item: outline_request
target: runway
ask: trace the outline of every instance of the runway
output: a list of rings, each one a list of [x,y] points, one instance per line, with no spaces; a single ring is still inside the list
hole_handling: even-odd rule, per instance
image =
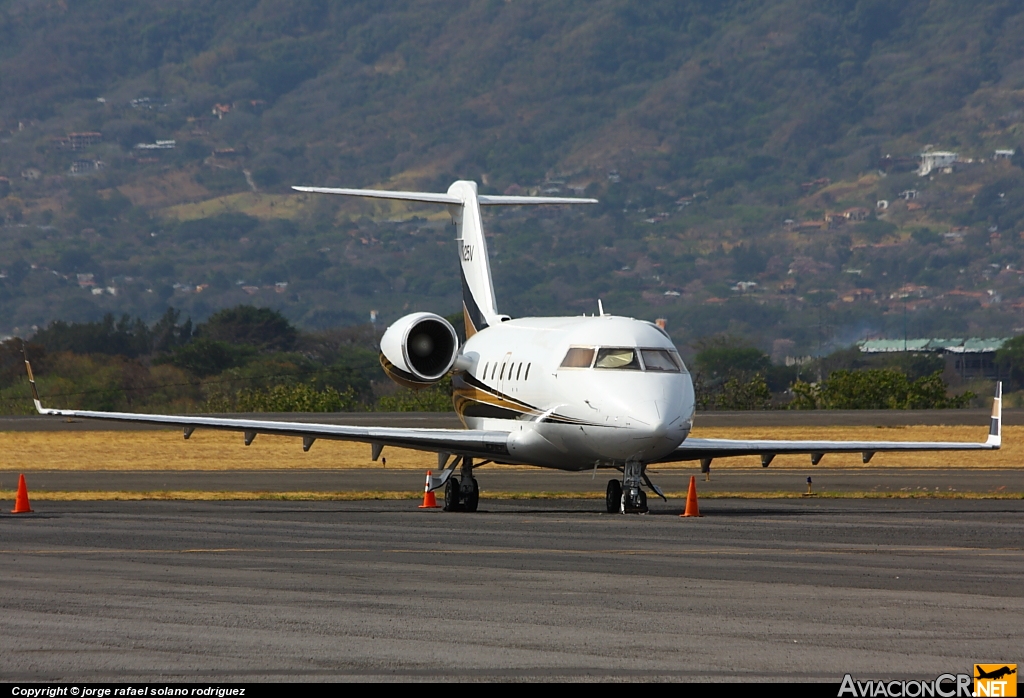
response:
[[[828,500],[801,499],[781,501],[707,500],[700,519],[680,519],[681,502],[644,517],[598,514],[592,501],[485,501],[477,515],[415,510],[408,502],[46,502],[45,514],[1,517],[4,577],[1,681],[156,681],[529,679],[636,680],[809,680],[838,682],[847,671],[859,679],[933,678],[941,672],[968,672],[974,662],[1018,662],[1021,642],[1024,501]]]

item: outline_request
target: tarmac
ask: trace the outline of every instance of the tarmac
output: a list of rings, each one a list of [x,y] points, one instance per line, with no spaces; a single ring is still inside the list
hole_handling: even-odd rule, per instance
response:
[[[787,469],[753,466],[748,469],[714,469],[708,482],[696,466],[680,469],[651,467],[648,471],[653,482],[667,493],[685,493],[691,476],[696,476],[699,493],[707,495],[729,493],[765,493],[798,495],[807,492],[807,478],[811,476],[813,491],[823,493],[965,494],[995,494],[1024,493],[1024,469],[1004,470],[875,468],[851,469]],[[361,469],[312,470],[128,471],[33,471],[25,473],[30,494],[55,491],[88,492],[323,492],[407,492],[414,497],[423,493],[424,472],[412,470],[369,468]],[[540,493],[589,493],[602,497],[609,479],[619,474],[609,469],[574,473],[535,468],[490,468],[485,466],[475,470],[483,498],[511,492],[533,495]],[[17,485],[18,471],[0,470],[0,489],[13,490]]]
[[[1,516],[0,681],[152,682],[405,681],[840,681],[847,672],[859,680],[933,679],[941,673],[969,673],[974,662],[1021,662],[1020,618],[1024,616],[1024,499],[764,499],[712,498],[730,493],[803,494],[810,475],[816,492],[946,496],[1024,493],[1024,470],[845,468],[712,470],[710,483],[694,468],[651,468],[651,478],[667,492],[683,492],[692,474],[697,476],[702,518],[681,518],[683,499],[649,500],[652,512],[644,516],[606,515],[601,499],[493,499],[504,492],[600,496],[612,471],[582,473],[483,467],[477,473],[483,496],[477,514],[419,510],[417,501],[45,501],[46,492],[162,492],[422,492],[422,472],[378,469],[219,471],[33,471],[26,474],[36,513]],[[715,426],[914,424],[987,424],[987,411],[924,413],[707,413],[698,422]],[[411,426],[457,426],[452,415],[276,415],[272,417]],[[111,429],[111,424],[29,417],[0,419],[0,429]],[[13,489],[18,473],[0,470],[0,489]]]
[[[962,500],[704,500],[701,518],[679,518],[682,502],[661,506],[648,516],[608,515],[591,501],[483,501],[476,515],[417,510],[412,502],[45,502],[33,515],[1,516],[3,575],[0,681],[100,681],[555,680],[840,681],[845,673],[865,679],[933,679],[943,672],[968,673],[975,662],[1019,662],[1022,658],[1024,501]]]

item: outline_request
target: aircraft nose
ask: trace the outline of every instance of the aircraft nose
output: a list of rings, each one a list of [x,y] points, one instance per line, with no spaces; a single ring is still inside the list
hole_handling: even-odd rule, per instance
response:
[[[636,406],[633,418],[642,426],[645,436],[656,439],[673,438],[674,432],[679,431],[683,423],[681,415],[673,413],[666,402],[659,400]]]

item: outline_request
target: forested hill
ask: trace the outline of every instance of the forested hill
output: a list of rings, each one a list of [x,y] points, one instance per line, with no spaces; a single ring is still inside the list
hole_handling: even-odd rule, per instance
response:
[[[1024,197],[1020,167],[970,168],[932,182],[896,168],[878,176],[883,156],[905,163],[929,144],[977,161],[1024,141],[1024,6],[1013,1],[755,0],[344,2],[301,0],[155,2],[0,0],[0,177],[0,211],[6,221],[0,249],[0,335],[57,319],[88,320],[112,309],[157,319],[170,303],[201,316],[259,294],[305,327],[355,322],[375,307],[387,320],[411,304],[457,305],[446,232],[424,218],[391,228],[358,217],[376,210],[287,196],[289,184],[446,188],[454,177],[478,179],[488,191],[584,189],[604,201],[590,212],[508,213],[495,222],[499,301],[513,314],[588,310],[598,295],[613,299],[616,312],[667,316],[679,340],[727,330],[762,342],[787,337],[805,349],[856,331],[888,329],[884,299],[908,285],[921,288],[917,331],[1002,332],[1022,322],[1002,306],[949,317],[945,292],[989,293],[1008,307],[1022,292],[984,271],[1019,264]],[[869,208],[871,220],[854,227],[797,235],[792,226],[853,207]],[[913,187],[923,194],[917,208],[897,204],[875,220],[875,202]],[[962,249],[941,236],[956,227],[969,244]],[[409,219],[399,208],[384,217]]]

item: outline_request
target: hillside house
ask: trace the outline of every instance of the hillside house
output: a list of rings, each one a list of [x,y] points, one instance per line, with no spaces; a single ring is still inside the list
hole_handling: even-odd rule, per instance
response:
[[[846,220],[853,221],[862,221],[867,219],[871,212],[867,208],[859,207],[854,207],[844,211],[842,215]]]
[[[56,149],[63,150],[79,151],[91,146],[95,145],[101,142],[103,137],[101,132],[74,132],[61,137],[51,138],[51,142]]]
[[[994,151],[993,160],[1008,160],[1012,159],[1016,150],[998,149]]]
[[[105,168],[105,162],[98,160],[74,160],[69,169],[70,174],[86,174],[90,172],[101,170]]]
[[[75,151],[84,149],[84,148],[98,144],[102,141],[103,137],[101,132],[77,132],[68,134],[68,139],[71,150]]]
[[[220,120],[227,114],[231,112],[232,108],[231,104],[215,104],[212,108],[211,112],[213,116],[215,116]]]
[[[139,143],[134,146],[134,149],[143,150],[163,150],[174,149],[176,146],[176,140],[157,140],[153,143]]]
[[[847,219],[843,213],[826,213],[824,218],[827,229],[833,229],[845,223]]]
[[[856,288],[840,296],[842,301],[848,303],[852,303],[861,300],[871,300],[874,295],[874,290],[869,288]]]
[[[918,176],[927,176],[935,170],[951,168],[958,161],[958,153],[947,151],[932,151],[920,154],[920,165],[918,172]]]

